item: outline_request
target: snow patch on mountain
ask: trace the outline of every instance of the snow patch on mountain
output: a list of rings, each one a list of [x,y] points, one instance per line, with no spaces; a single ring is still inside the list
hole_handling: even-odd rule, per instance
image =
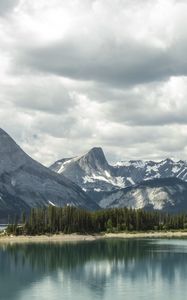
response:
[[[130,160],[128,161],[120,161],[112,164],[113,167],[126,167],[133,166],[139,168],[143,168],[145,165],[147,163],[141,160]]]
[[[71,159],[67,161],[62,160],[63,162],[63,166],[57,166],[63,170],[62,174],[77,184],[93,198],[103,208],[116,207],[120,207],[145,208],[160,210],[167,210],[176,211],[178,207],[187,209],[187,188],[186,183],[181,183],[180,180],[187,181],[187,165],[186,161],[175,161],[168,158],[160,161],[148,161],[134,160],[117,162],[116,164],[110,165],[107,161],[101,148],[93,148],[88,153],[81,157]],[[54,171],[57,167],[54,163]],[[174,181],[179,179],[179,182]],[[158,182],[158,185],[153,185]]]
[[[49,204],[53,206],[57,206],[51,201],[48,201]]]
[[[152,179],[176,177],[187,181],[187,163],[184,161],[174,161],[168,158],[161,161],[147,161],[137,160],[121,161],[111,165],[107,162],[102,149],[97,147],[92,149],[87,153],[82,156],[76,157],[69,159],[63,159],[55,163],[51,167],[52,170],[64,175],[77,184],[86,191],[92,191],[99,189],[102,191],[109,191],[130,186],[135,185],[143,181],[148,181]]]
[[[127,177],[127,179],[130,183],[130,184],[134,185],[135,183],[132,179],[131,177]],[[121,180],[123,180],[123,177],[121,177]],[[125,187],[124,185],[123,187]]]

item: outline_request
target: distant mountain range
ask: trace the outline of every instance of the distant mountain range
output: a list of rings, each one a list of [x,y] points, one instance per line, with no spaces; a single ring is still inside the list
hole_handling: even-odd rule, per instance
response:
[[[93,210],[98,208],[98,205],[92,200],[85,193],[80,187],[63,176],[55,173],[29,157],[14,141],[6,132],[0,129],[0,218],[1,222],[7,220],[8,216],[20,215],[22,210],[28,211],[33,207],[41,207],[51,205],[59,206],[72,205]]]
[[[118,162],[111,166],[107,161],[102,149],[100,148],[92,148],[89,152],[82,156],[71,158],[67,158],[59,160],[52,165],[50,169],[60,174],[62,174],[81,187],[101,208],[118,207],[124,207],[124,206],[136,208],[156,209],[160,210],[173,212],[187,210],[187,183],[185,182],[187,179],[187,165],[186,161],[178,161],[176,162],[170,159],[166,159],[159,162],[149,161],[134,160]]]
[[[81,157],[67,158],[58,161],[53,164],[50,169],[60,174],[62,174],[80,186],[86,191],[111,191],[116,189],[123,188],[141,183],[143,181],[153,179],[174,177],[182,180],[187,181],[187,162],[181,160],[177,162],[170,159],[166,159],[159,162],[150,161],[134,160],[117,162],[115,165],[109,165],[103,152],[102,148],[94,148]]]
[[[100,208],[119,207],[126,206],[136,208],[155,209],[174,212],[183,211],[187,211],[187,163],[183,161],[174,162],[172,159],[167,159],[160,162],[148,161],[133,161],[119,162],[113,165],[108,164],[102,149],[98,147],[92,149],[84,155],[78,157],[62,159],[56,162],[48,169],[28,156],[4,130],[0,129],[0,222],[6,222],[9,216],[20,215],[23,210],[27,212],[33,207],[41,207],[51,205],[58,206],[71,205],[91,210],[95,210]]]

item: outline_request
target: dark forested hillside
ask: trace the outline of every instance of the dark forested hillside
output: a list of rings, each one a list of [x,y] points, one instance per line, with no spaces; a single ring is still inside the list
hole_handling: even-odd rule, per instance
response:
[[[48,208],[36,208],[32,209],[29,218],[26,220],[25,214],[22,215],[22,225],[18,225],[16,221],[12,224],[8,226],[8,233],[33,235],[51,233],[49,234],[60,233],[96,233],[107,232],[130,231],[166,230],[175,229],[187,229],[187,214],[171,215],[165,213],[161,213],[157,211],[148,211],[123,208],[116,208],[91,212],[74,207],[69,206],[62,208],[58,208],[50,205]]]

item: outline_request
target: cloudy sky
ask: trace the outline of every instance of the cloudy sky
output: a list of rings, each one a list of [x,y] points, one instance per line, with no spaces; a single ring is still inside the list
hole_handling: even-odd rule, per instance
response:
[[[57,159],[81,154],[94,146],[102,146],[109,160],[114,161],[120,159],[161,159],[169,156],[178,159],[187,159],[187,0],[181,0],[19,0],[0,0],[0,60],[1,64],[0,79],[0,126],[4,129],[34,158],[47,165]]]

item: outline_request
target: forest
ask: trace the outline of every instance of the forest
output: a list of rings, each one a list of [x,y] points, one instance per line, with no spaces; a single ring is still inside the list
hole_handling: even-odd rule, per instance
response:
[[[74,233],[89,234],[109,232],[121,232],[125,231],[129,232],[136,231],[147,231],[180,230],[187,229],[187,214],[176,214],[174,215],[157,211],[145,211],[141,209],[115,208],[92,212],[71,206],[61,207],[50,206],[46,208],[33,208],[28,217],[23,211],[20,223],[17,218],[8,225],[7,232],[8,234],[23,235],[30,235],[53,234],[63,233],[67,234]]]

